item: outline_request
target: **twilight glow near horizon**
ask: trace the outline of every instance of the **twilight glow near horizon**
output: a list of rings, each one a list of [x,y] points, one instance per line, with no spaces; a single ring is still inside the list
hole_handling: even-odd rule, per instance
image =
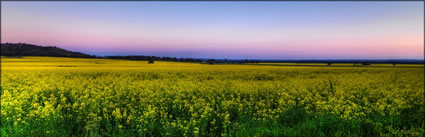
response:
[[[424,59],[424,2],[306,2],[216,2],[212,1],[196,2],[144,2],[140,1],[136,2],[53,2],[43,1],[41,2],[1,2],[1,43],[9,42],[14,43],[20,42],[46,46],[51,45],[74,51],[98,55],[145,55],[194,58],[263,59]]]

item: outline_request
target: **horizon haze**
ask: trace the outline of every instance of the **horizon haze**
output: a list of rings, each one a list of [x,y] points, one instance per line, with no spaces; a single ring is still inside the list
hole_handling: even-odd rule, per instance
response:
[[[70,50],[99,56],[118,55],[133,55],[162,56],[184,58],[247,59],[392,59],[424,59],[424,2],[294,2],[186,2],[95,2],[56,2],[44,1],[42,2],[1,2],[1,43],[26,43],[47,46],[55,46]]]

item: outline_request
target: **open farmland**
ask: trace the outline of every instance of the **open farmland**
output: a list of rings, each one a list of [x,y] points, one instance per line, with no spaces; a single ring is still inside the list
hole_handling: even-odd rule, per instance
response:
[[[393,68],[391,64],[383,65],[355,67],[344,65],[344,67],[320,65],[311,66],[292,64],[266,64],[216,65],[155,61],[154,65],[143,61],[38,57],[26,57],[22,58],[1,58],[1,136],[124,136],[238,136],[242,137],[255,136],[424,136],[425,128],[424,65],[397,65]]]

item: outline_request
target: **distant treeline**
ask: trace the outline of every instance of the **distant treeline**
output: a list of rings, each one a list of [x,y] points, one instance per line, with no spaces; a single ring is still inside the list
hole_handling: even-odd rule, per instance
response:
[[[146,60],[165,61],[186,62],[205,63],[212,64],[216,64],[235,63],[259,63],[262,61],[258,60],[247,60],[249,59],[241,60],[236,60],[218,59],[203,59],[185,58],[167,57],[149,56],[131,55],[133,56],[110,56],[98,57],[100,58],[113,59],[117,59],[136,60]]]
[[[382,60],[327,60],[272,60],[250,59],[201,59],[185,58],[167,57],[147,56],[143,56],[134,55],[130,56],[108,56],[100,57],[98,58],[115,59],[138,60],[147,60],[164,61],[187,62],[207,63],[210,64],[232,64],[255,63],[323,63],[328,65],[337,64],[348,64],[360,65],[383,64],[394,64],[392,65],[399,64],[424,64],[424,60],[404,59]]]
[[[329,65],[340,63],[359,65],[382,64],[424,64],[424,60],[412,59],[403,59],[371,60],[357,60],[351,59],[329,60],[275,60],[253,59],[223,59],[191,58],[162,57],[154,56],[135,55],[127,56],[100,56],[90,55],[78,52],[69,51],[55,46],[41,46],[23,43],[1,43],[1,56],[15,57],[26,56],[39,56],[62,57],[90,58],[120,59],[131,60],[146,60],[150,62],[148,63],[153,63],[153,61],[164,61],[187,62],[199,63],[216,64],[232,64],[255,63],[325,63]]]
[[[167,57],[148,56],[139,55],[134,55],[130,56],[108,56],[100,57],[98,58],[113,59],[118,59],[135,60],[148,60],[165,61],[171,61],[188,62],[202,62],[202,60],[200,59],[185,58]]]

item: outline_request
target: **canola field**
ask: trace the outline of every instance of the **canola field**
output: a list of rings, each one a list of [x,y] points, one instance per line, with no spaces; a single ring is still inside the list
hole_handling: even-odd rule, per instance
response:
[[[1,57],[1,137],[26,137],[85,136],[96,137],[104,136],[151,137],[174,136],[202,137],[206,136],[219,137],[270,137],[277,136],[281,137],[346,136],[425,136],[424,65],[397,65],[393,68],[391,64],[366,67],[308,66],[262,64],[216,65],[156,61],[152,64],[142,61],[40,57],[8,58]]]

